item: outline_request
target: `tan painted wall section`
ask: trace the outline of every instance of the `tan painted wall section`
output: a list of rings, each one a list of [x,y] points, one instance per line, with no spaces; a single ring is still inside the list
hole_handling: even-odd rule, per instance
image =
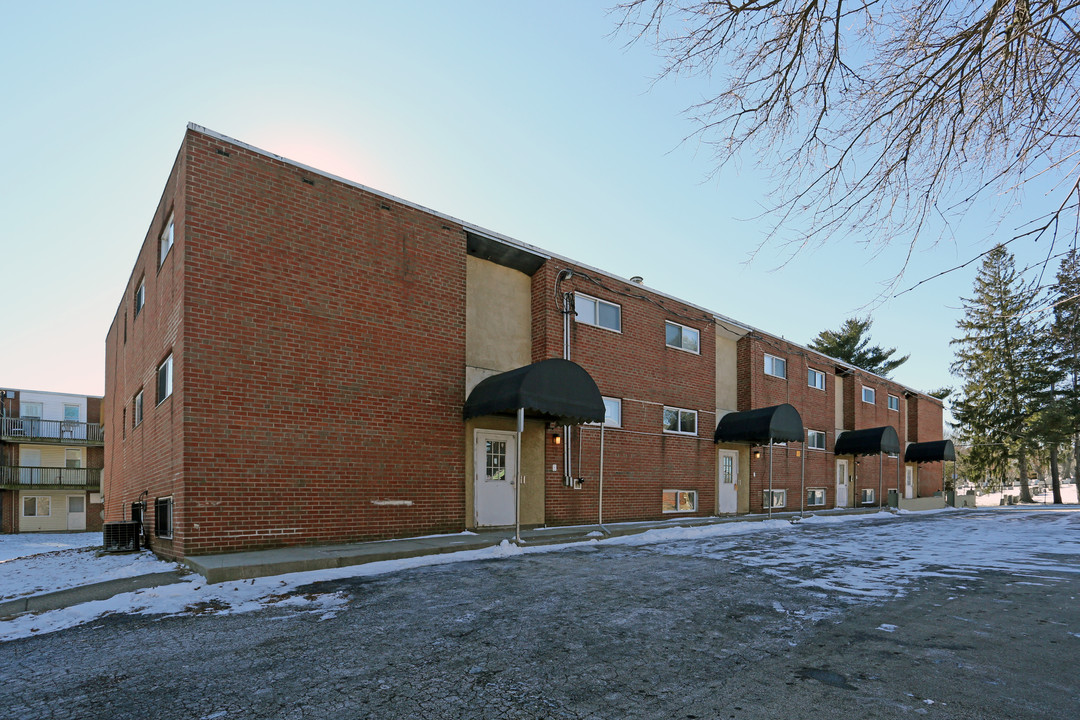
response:
[[[723,336],[717,332],[716,337],[716,402],[718,410],[718,416],[720,411],[736,411],[738,406],[737,390],[737,341]]]
[[[479,381],[488,375],[521,367],[531,362],[531,278],[522,272],[469,256],[466,269],[466,396]]]
[[[835,421],[835,428],[838,435],[844,428],[844,379],[838,375],[833,375],[835,399],[834,415]]]
[[[527,419],[522,437],[522,467],[526,479],[522,486],[520,523],[524,526],[542,525],[545,521],[544,509],[545,497],[544,481],[546,425],[543,421]],[[476,527],[475,506],[475,474],[474,470],[475,454],[474,442],[476,429],[511,431],[516,430],[516,419],[508,417],[487,416],[466,421],[465,442],[466,486],[466,527],[472,529]]]

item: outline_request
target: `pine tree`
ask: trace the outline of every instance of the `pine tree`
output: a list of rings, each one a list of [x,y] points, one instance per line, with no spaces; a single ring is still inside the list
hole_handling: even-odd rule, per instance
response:
[[[1051,335],[1058,360],[1058,365],[1063,376],[1058,390],[1057,401],[1063,429],[1072,442],[1074,472],[1080,475],[1080,255],[1075,248],[1061,261],[1055,284],[1051,289],[1051,299],[1054,304],[1054,317],[1051,329]],[[1055,503],[1059,494],[1055,493]]]
[[[977,439],[985,445],[999,446],[1018,463],[1021,487],[1021,502],[1032,502],[1028,481],[1028,456],[1040,441],[1037,414],[1046,407],[1055,378],[1052,367],[1047,363],[1047,346],[1039,340],[1046,335],[1033,312],[1038,293],[1016,272],[1013,256],[1000,244],[985,257],[975,280],[973,297],[963,299],[965,316],[957,325],[964,335],[952,341],[958,348],[951,370],[964,380],[953,410],[965,439]]]
[[[871,346],[869,334],[872,321],[868,316],[866,319],[852,318],[847,319],[838,331],[823,330],[809,344],[810,348],[846,362],[872,373],[885,377],[909,359],[908,355],[894,359],[889,359],[898,351],[894,348],[885,349],[877,345]]]

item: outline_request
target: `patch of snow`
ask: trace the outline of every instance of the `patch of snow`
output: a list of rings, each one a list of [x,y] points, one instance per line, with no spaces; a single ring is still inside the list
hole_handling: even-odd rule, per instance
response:
[[[54,534],[38,533],[8,534],[0,535],[0,563],[17,558],[61,550],[90,547],[103,547],[102,532],[88,532],[86,533],[58,533]]]
[[[890,633],[895,632],[899,627],[893,624],[884,623],[880,625],[875,629]]]

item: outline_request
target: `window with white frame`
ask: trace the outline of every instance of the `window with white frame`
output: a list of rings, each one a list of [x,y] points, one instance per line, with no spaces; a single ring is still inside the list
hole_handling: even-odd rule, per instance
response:
[[[621,306],[579,293],[575,293],[575,318],[577,322],[601,327],[621,333]]]
[[[861,489],[861,504],[873,504],[875,501],[875,490],[871,488]]]
[[[664,407],[664,432],[694,435],[697,435],[697,411],[670,407]]]
[[[136,427],[141,424],[143,417],[143,410],[144,406],[143,397],[143,390],[141,390],[134,396],[133,403],[133,411],[132,415],[133,421],[132,426]]]
[[[167,539],[172,537],[173,531],[173,497],[166,497],[164,498],[156,498],[155,503],[155,535]]]
[[[808,386],[821,390],[825,390],[826,384],[825,373],[808,367]]]
[[[605,419],[604,424],[609,427],[621,427],[621,399],[608,397],[604,396],[603,400],[605,407]],[[591,425],[599,425],[599,423],[588,423]]]
[[[664,490],[662,496],[662,512],[666,513],[685,512],[693,512],[697,510],[697,491],[691,490]]]
[[[134,300],[134,317],[137,318],[145,304],[145,280],[143,277],[140,281],[135,293]]]
[[[160,237],[159,252],[159,267],[161,266],[174,243],[174,219],[171,214]]]
[[[824,450],[826,449],[826,433],[822,431],[808,430],[807,433],[807,447],[811,449]]]
[[[769,354],[764,354],[764,370],[765,374],[786,379],[786,360]]]
[[[870,387],[862,386],[862,401],[866,403],[872,404],[876,404],[876,393],[875,389]]]
[[[888,397],[888,409],[892,411],[899,411],[899,397],[890,394]]]
[[[78,448],[65,448],[65,467],[77,469],[82,467],[82,451]]]
[[[824,506],[826,503],[826,490],[823,488],[809,488],[807,491],[806,505],[811,507],[818,506]]]
[[[77,404],[64,404],[64,411],[63,418],[65,422],[79,422],[81,417],[81,407]]]
[[[696,354],[700,352],[700,335],[698,330],[672,322],[665,321],[666,341],[667,346],[679,349]]]
[[[170,354],[157,369],[157,403],[159,404],[172,394],[173,385],[172,383],[173,377],[172,373],[173,367],[172,357]]]
[[[786,490],[763,490],[763,507],[766,509],[774,509],[786,507]]]
[[[22,517],[28,518],[37,517],[51,517],[51,498],[48,496],[23,496],[22,501]]]

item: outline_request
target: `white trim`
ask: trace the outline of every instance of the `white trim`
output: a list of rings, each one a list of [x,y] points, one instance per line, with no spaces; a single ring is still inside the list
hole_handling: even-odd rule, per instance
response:
[[[158,366],[155,376],[155,387],[159,396],[155,405],[159,405],[171,396],[173,392],[173,357],[171,352]],[[161,374],[163,369],[166,370],[165,375],[165,389],[162,393],[161,384]]]
[[[899,412],[900,406],[899,396],[887,393],[887,409],[891,411]],[[892,401],[896,400],[896,408],[892,407]]]
[[[787,489],[764,489],[762,497],[763,508],[767,510],[770,509],[781,509],[787,507],[786,500]],[[766,500],[770,495],[771,492],[771,506]],[[780,504],[775,503],[778,496],[781,500]]]
[[[665,319],[665,346],[671,348],[697,355],[701,355],[701,331],[695,328],[671,321]],[[696,349],[692,349],[679,345],[673,345],[667,341],[667,328],[669,325],[680,329],[680,337],[685,344],[686,331],[692,332],[696,337]]]
[[[807,496],[807,502],[806,500],[807,507],[822,507],[827,505],[827,488],[819,487],[806,488]],[[821,497],[821,502],[817,503],[811,502],[810,495],[812,493],[820,493]]]
[[[164,539],[173,539],[175,528],[175,505],[173,495],[154,498],[154,536]],[[158,521],[158,503],[165,500],[168,504],[168,512],[169,526],[167,535],[160,532]]]
[[[175,236],[174,213],[170,213],[169,217],[159,237],[159,251],[158,268],[160,269],[175,243]],[[166,246],[166,236],[168,236],[168,241]]]
[[[875,496],[876,490],[872,488],[864,488],[860,490],[860,504],[863,505],[873,504],[877,501]],[[867,499],[867,494],[869,494],[869,499]]]
[[[694,410],[670,406],[664,406],[663,411],[662,423],[663,433],[690,436],[697,436],[699,424],[698,419],[698,411]],[[694,431],[674,430],[669,430],[667,427],[666,416],[668,411],[673,411],[678,413],[678,424],[681,429],[683,425],[682,413],[692,413],[694,417]]]
[[[808,429],[807,432],[807,448],[810,449],[823,451],[827,449],[827,432]],[[819,447],[810,443],[810,437],[812,433],[815,434],[820,435],[821,439],[821,446]]]
[[[19,499],[21,518],[51,518],[52,495],[25,495],[20,493]],[[25,501],[31,498],[35,499],[35,515],[25,515]],[[39,502],[42,498],[48,501],[49,510],[49,514],[41,514],[37,512]]]
[[[827,385],[827,379],[825,373],[814,368],[807,367],[808,373],[808,387],[820,390],[825,392]],[[809,377],[810,373],[814,373],[821,378],[821,386],[809,382]]]
[[[876,405],[876,389],[865,385],[861,385],[861,394],[862,402],[867,404]],[[866,398],[866,394],[868,390],[871,394],[874,399],[868,400]]]
[[[662,492],[662,513],[667,514],[696,512],[698,507],[698,490],[672,489],[664,489]],[[663,509],[664,501],[664,497],[670,493],[675,493],[675,509],[669,510]],[[691,495],[693,499],[693,506],[690,508],[680,509],[679,505],[682,498],[683,494]]]
[[[579,292],[574,291],[575,303],[574,321],[580,323],[596,327],[613,332],[622,334],[622,307],[621,305]],[[600,324],[600,308],[603,304],[616,308],[618,312],[618,328],[613,328]],[[582,298],[595,303],[596,309],[593,321],[582,319],[577,310],[577,298]]]
[[[787,379],[786,370],[787,372],[787,359],[768,353],[764,353],[764,374],[772,377],[776,377],[782,379]],[[777,361],[783,364],[783,374],[779,375],[774,372],[770,372],[770,365],[775,369],[775,364]],[[768,362],[771,358],[774,362],[772,363]]]

